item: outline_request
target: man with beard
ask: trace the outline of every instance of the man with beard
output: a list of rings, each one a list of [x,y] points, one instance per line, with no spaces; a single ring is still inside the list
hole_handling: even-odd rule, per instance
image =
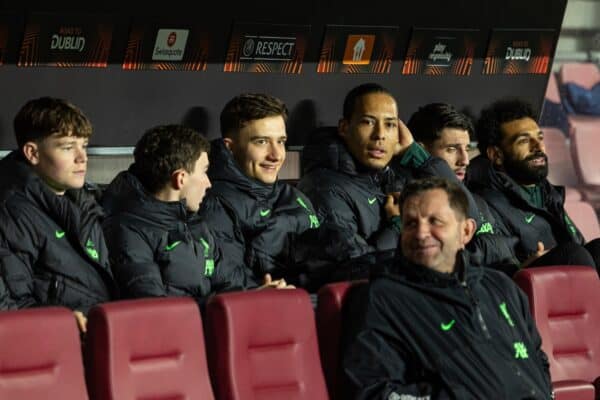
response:
[[[420,144],[433,156],[443,159],[455,174],[462,187],[467,190],[462,184],[465,179],[467,168],[470,162],[469,154],[471,137],[474,133],[474,128],[470,118],[457,110],[454,106],[446,103],[430,103],[419,108],[410,118],[407,124],[416,141]],[[483,198],[471,192],[479,212],[477,216],[478,228],[473,239],[469,243],[467,248],[471,256],[470,262],[475,265],[483,265],[503,270],[511,275],[518,269],[519,261],[514,258],[514,253],[512,249],[517,241],[515,237],[502,235],[496,226],[496,222],[487,204]]]
[[[469,181],[470,188],[481,195],[488,203],[503,234],[517,237],[519,241],[515,248],[515,254],[524,266],[563,265],[586,265],[597,266],[600,262],[600,240],[596,239],[586,244],[582,236],[567,214],[564,208],[565,193],[564,188],[550,184],[546,178],[548,173],[547,155],[545,154],[544,135],[535,120],[535,115],[531,106],[525,102],[517,99],[499,100],[483,111],[477,125],[480,152],[485,157],[470,165],[469,172],[471,176],[471,168],[475,169]]]

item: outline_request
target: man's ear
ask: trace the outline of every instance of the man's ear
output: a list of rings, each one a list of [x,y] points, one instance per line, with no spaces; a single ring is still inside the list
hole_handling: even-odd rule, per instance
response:
[[[463,249],[470,240],[471,240],[475,233],[476,227],[476,223],[474,219],[470,218],[466,218],[464,222],[463,223],[463,237],[462,241]]]
[[[504,157],[502,150],[497,146],[488,146],[486,150],[487,158],[491,161],[493,165],[497,166],[501,166],[503,165]]]
[[[232,138],[226,137],[222,139],[225,146],[228,150],[232,152],[233,151],[233,147],[234,143]]]
[[[30,141],[28,142],[27,142],[23,145],[22,150],[24,157],[28,160],[30,164],[35,165],[39,164],[39,151],[38,144],[34,142]]]
[[[173,189],[177,190],[181,190],[185,185],[187,181],[187,177],[188,173],[182,168],[175,170],[171,175],[171,185]]]

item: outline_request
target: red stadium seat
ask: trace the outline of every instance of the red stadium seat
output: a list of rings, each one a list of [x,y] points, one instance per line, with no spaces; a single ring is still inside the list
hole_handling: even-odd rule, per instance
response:
[[[202,325],[198,306],[192,299],[180,297],[131,300],[103,304],[92,309],[89,315],[88,334],[86,341],[86,375],[91,399],[104,400],[139,399],[213,399],[205,355]]]
[[[0,399],[21,400],[41,400],[45,399],[78,400],[87,399],[78,328],[72,311],[65,308],[51,307],[14,311],[0,312]]]
[[[563,63],[559,72],[561,84],[574,83],[587,89],[591,89],[596,84],[600,82],[600,71],[595,63]]]
[[[577,228],[580,230],[586,241],[589,241],[600,237],[600,226],[596,212],[589,203],[582,201],[571,201],[567,200],[565,203],[565,209]]]
[[[581,193],[576,189],[580,184],[579,178],[575,170],[571,156],[569,145],[565,136],[561,130],[553,127],[540,127],[544,134],[544,142],[548,159],[549,172],[548,177],[549,181],[556,185],[561,185],[566,187],[566,197],[568,201],[581,199]]]
[[[595,210],[600,210],[600,159],[597,155],[596,149],[600,146],[600,118],[597,118],[597,125],[584,125],[579,127],[573,132],[571,142],[571,151],[572,157],[576,171],[580,179],[582,186],[578,188],[583,193],[583,199],[591,203]]]
[[[577,399],[594,398],[589,396],[592,385],[596,384],[596,398],[600,398],[600,283],[595,268],[581,266],[555,266],[519,270],[514,279],[529,297],[531,311],[543,341],[543,349],[549,357],[552,380],[558,399]]]
[[[318,400],[327,399],[327,392],[319,358],[314,313],[307,293],[301,289],[278,290],[268,289],[256,291],[228,293],[218,295],[210,299],[207,306],[207,334],[209,363],[217,397],[222,400]]]
[[[343,323],[342,312],[345,302],[352,289],[360,285],[366,284],[367,281],[354,281],[352,282],[338,282],[329,284],[324,286],[319,290],[316,313],[317,329],[321,359],[329,393],[331,400],[341,399],[343,391],[341,387],[343,381],[341,376],[342,372],[340,366],[340,344]]]
[[[574,164],[582,183],[586,185],[600,186],[600,158],[598,157],[597,150],[600,145],[600,118],[596,129],[578,129],[574,132],[572,137],[571,148]]]

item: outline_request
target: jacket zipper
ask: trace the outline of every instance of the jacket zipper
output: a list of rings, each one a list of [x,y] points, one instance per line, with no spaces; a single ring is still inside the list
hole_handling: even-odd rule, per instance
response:
[[[486,339],[492,339],[488,329],[480,309],[477,299],[473,296],[471,291],[465,280],[461,284],[465,290],[466,293],[475,309],[478,321]]]

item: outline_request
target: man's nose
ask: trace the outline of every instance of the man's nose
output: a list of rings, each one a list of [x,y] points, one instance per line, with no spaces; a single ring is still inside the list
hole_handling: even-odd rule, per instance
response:
[[[469,164],[469,154],[467,149],[466,148],[462,148],[458,150],[457,165],[462,166],[468,166]]]

